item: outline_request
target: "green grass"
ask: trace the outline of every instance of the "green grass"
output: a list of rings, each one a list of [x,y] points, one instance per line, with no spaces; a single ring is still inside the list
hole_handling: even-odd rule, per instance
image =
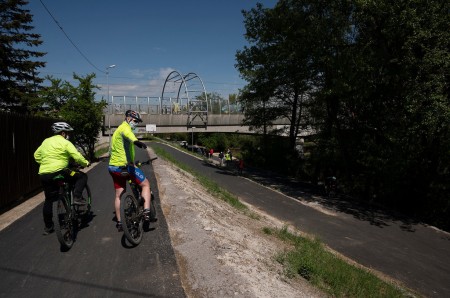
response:
[[[154,147],[155,153],[159,156],[173,164],[179,168],[187,172],[196,177],[200,184],[210,193],[216,197],[226,202],[233,207],[254,219],[259,219],[259,216],[253,212],[235,196],[225,190],[218,184],[207,177],[197,172],[188,166],[178,161],[171,155],[162,148]]]
[[[102,148],[101,148],[95,151],[95,157],[98,158],[109,151],[109,147],[107,146]]]
[[[290,278],[297,276],[301,276],[320,289],[334,297],[417,297],[417,295],[408,290],[403,289],[395,285],[385,281],[369,271],[351,264],[326,249],[322,243],[317,239],[313,240],[290,233],[286,227],[279,230],[268,228],[267,227],[262,230],[267,234],[276,236],[292,245],[293,249],[280,253],[276,256],[276,260],[283,265],[286,276]]]

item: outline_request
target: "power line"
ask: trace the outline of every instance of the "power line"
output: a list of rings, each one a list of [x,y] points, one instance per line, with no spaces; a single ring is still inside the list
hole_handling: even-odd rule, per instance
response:
[[[40,0],[40,2],[51,17],[55,23],[60,29],[64,34],[66,37],[75,48],[87,62],[97,70],[102,73],[105,73],[106,75],[106,72],[100,69],[93,64],[83,53],[78,47],[70,38],[59,23],[48,9],[44,3]]]

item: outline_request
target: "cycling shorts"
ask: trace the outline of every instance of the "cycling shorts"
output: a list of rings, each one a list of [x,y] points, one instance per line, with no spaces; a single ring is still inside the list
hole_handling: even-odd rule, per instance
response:
[[[121,188],[126,189],[126,184],[127,180],[131,180],[136,184],[140,185],[146,178],[142,170],[138,168],[133,166],[121,167],[113,166],[109,166],[108,168],[109,172],[113,179],[114,184],[114,188],[117,189]],[[128,175],[124,175],[123,172],[128,172]]]

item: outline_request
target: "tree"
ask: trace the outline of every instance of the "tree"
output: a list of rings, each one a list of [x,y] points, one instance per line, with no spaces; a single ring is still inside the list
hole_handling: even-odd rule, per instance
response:
[[[310,68],[311,60],[311,34],[308,30],[309,26],[307,14],[301,6],[302,1],[279,1],[273,9],[266,9],[260,4],[249,11],[243,11],[246,32],[245,36],[251,45],[236,53],[237,64],[236,65],[242,77],[250,83],[242,90],[241,100],[245,116],[245,123],[255,128],[262,128],[264,133],[269,133],[268,129],[277,118],[287,118],[290,122],[288,132],[290,147],[294,152],[297,137],[301,129],[309,124],[308,113],[310,94],[314,87],[311,83],[312,73],[315,69]]]
[[[394,5],[389,1],[361,2],[354,16],[356,37],[353,55],[356,62],[354,69],[356,76],[352,83],[360,90],[352,99],[354,103],[354,124],[361,141],[354,143],[359,152],[365,152],[364,156],[357,154],[355,158],[373,193],[396,205],[422,215],[426,213],[429,218],[437,218],[436,213],[450,211],[449,191],[444,185],[450,185],[450,178],[448,169],[450,145],[450,103],[449,99],[450,47],[450,35],[448,30],[450,5],[447,1],[418,1],[399,1]]]
[[[73,87],[71,84],[66,81],[50,76],[44,77],[50,82],[50,86],[47,86],[41,89],[39,93],[39,98],[34,104],[33,110],[37,110],[36,114],[40,115],[44,115],[50,117],[55,118],[59,117],[62,107],[66,104],[69,99],[73,97],[72,91]]]
[[[96,103],[94,89],[99,89],[92,82],[96,74],[89,74],[84,77],[74,74],[73,78],[79,82],[79,86],[73,86],[68,82],[50,77],[46,77],[51,81],[51,86],[43,88],[41,92],[41,104],[50,107],[49,114],[56,115],[62,120],[68,122],[74,129],[71,141],[79,148],[83,151],[85,156],[90,160],[95,160],[95,148],[102,125],[103,114],[103,110],[107,104],[104,100]]]
[[[269,126],[274,118],[284,115],[291,118],[291,141],[295,131],[295,119],[314,126],[316,132],[315,139],[317,146],[311,156],[319,172],[332,168],[348,191],[359,197],[389,204],[422,216],[441,226],[450,227],[450,195],[448,186],[450,182],[450,112],[449,88],[450,60],[449,2],[437,0],[320,1],[300,0],[280,0],[273,9],[264,9],[260,5],[248,12],[244,12],[247,38],[252,45],[237,53],[237,66],[241,74],[249,83],[243,90],[244,109],[248,123],[261,127]],[[303,96],[303,101],[295,101]]]
[[[29,25],[32,21],[32,16],[29,10],[21,8],[29,2],[22,0],[1,0],[0,3],[0,100],[0,108],[13,111],[29,113],[37,92],[40,88],[39,84],[43,82],[43,79],[38,77],[37,69],[45,66],[45,62],[37,61],[38,58],[43,57],[46,53],[31,50],[32,47],[36,47],[42,44],[39,34],[31,33],[33,27]]]
[[[220,112],[220,108],[221,104],[220,104],[223,100],[223,98],[216,92],[212,92],[214,93],[208,93],[207,92],[206,97],[208,100],[208,111],[209,111],[213,114],[219,114]],[[195,97],[198,100],[205,100],[205,94],[203,93]]]
[[[99,134],[102,126],[103,110],[107,104],[105,101],[95,102],[95,93],[93,90],[99,88],[91,82],[95,78],[95,74],[91,74],[83,77],[74,74],[74,79],[79,80],[79,87],[71,87],[74,97],[70,98],[62,108],[61,115],[74,126],[75,131],[74,138],[74,143],[81,148],[87,157],[91,160],[95,160],[95,144],[97,143]]]

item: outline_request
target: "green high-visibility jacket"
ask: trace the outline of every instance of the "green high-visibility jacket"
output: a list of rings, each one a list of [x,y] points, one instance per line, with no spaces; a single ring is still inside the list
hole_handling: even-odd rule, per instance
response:
[[[134,163],[135,154],[134,147],[134,141],[138,140],[132,131],[131,127],[125,120],[116,130],[113,135],[111,141],[111,145],[110,160],[109,165],[114,166],[125,166],[130,163]]]

